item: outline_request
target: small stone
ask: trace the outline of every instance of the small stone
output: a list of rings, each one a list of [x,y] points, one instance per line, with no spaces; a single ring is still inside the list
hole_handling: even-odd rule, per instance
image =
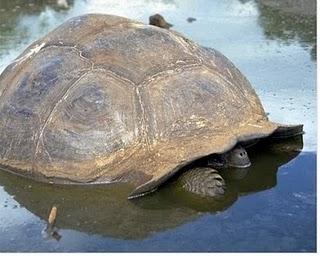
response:
[[[69,6],[68,1],[66,0],[57,0],[57,5],[61,8],[65,8],[66,10]]]
[[[195,19],[197,18],[189,17],[188,17],[187,20],[190,24],[191,23],[197,20]]]
[[[153,25],[161,28],[170,29],[168,28],[172,27],[172,24],[168,23],[164,18],[163,16],[159,14],[156,14],[149,17],[149,25]]]

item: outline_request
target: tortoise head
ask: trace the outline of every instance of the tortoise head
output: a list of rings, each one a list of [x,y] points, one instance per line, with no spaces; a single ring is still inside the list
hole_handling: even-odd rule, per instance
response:
[[[240,146],[237,146],[231,150],[227,153],[226,154],[226,162],[228,166],[240,168],[245,168],[250,166],[251,164],[250,160],[246,151],[244,148]]]

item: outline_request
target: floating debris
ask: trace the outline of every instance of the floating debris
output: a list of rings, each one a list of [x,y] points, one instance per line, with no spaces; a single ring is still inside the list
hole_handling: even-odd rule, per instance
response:
[[[51,210],[49,215],[48,222],[50,225],[53,225],[56,219],[57,213],[57,207],[55,206],[53,206]]]
[[[42,232],[43,237],[47,239],[54,239],[58,241],[60,240],[62,236],[58,233],[58,229],[59,228],[55,227],[55,223],[57,215],[57,207],[55,206],[54,205],[51,209],[48,219],[48,222],[45,228]]]

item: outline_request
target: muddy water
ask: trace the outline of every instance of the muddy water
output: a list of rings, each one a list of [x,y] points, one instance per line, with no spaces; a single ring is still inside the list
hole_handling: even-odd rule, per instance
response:
[[[174,179],[154,194],[136,201],[125,200],[131,186],[67,187],[41,184],[5,173],[0,171],[0,251],[315,251],[316,245],[316,66],[315,1],[307,0],[275,1],[271,0],[249,1],[230,0],[220,1],[157,1],[139,0],[135,1],[69,0],[68,7],[59,7],[55,1],[44,1],[0,0],[0,72],[29,44],[71,17],[90,12],[95,12],[121,15],[147,22],[149,15],[158,12],[164,15],[177,31],[205,46],[216,48],[229,57],[251,82],[261,99],[270,119],[284,123],[304,123],[306,132],[303,137],[285,142],[275,142],[270,146],[260,146],[249,151],[253,165],[242,171],[230,169],[222,173],[228,184],[227,195],[219,200],[197,197],[181,191]],[[60,240],[44,235],[45,221],[53,204],[58,206],[57,226]],[[186,20],[189,16],[197,19],[191,23]]]

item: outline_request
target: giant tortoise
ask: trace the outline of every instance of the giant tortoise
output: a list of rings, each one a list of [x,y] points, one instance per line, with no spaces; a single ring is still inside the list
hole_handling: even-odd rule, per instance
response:
[[[0,165],[2,169],[49,183],[76,184],[96,184],[116,182],[131,182],[135,187],[129,198],[140,196],[154,190],[189,163],[206,156],[239,153],[238,161],[245,151],[239,147],[269,136],[276,137],[287,137],[302,133],[302,125],[294,126],[282,125],[269,121],[260,101],[250,83],[228,59],[216,50],[202,47],[176,32],[112,15],[90,14],[73,18],[32,44],[5,69],[0,78]]]

